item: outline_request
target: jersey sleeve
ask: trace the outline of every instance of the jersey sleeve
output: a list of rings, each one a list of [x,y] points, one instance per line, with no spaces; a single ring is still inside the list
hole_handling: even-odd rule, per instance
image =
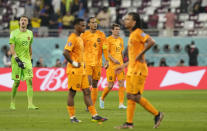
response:
[[[67,51],[72,51],[75,44],[75,39],[69,37],[66,44],[64,49],[69,50]]]
[[[13,30],[10,35],[9,44],[15,44],[15,34]]]
[[[145,43],[150,36],[142,31],[141,29],[138,34],[138,36],[139,40],[143,43]]]

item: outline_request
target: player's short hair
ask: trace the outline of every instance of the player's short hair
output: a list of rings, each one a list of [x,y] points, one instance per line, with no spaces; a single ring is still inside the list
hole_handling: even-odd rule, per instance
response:
[[[80,18],[76,18],[73,23],[74,25],[81,24],[79,23],[84,21],[84,19]]]
[[[90,23],[90,20],[96,17],[89,17],[87,23]]]
[[[120,25],[115,23],[113,25],[112,23],[111,29],[113,30],[115,27],[119,27],[120,29]]]
[[[133,26],[133,30],[138,29],[136,28],[141,28],[141,22],[140,15],[139,14],[134,12],[130,12],[130,13],[127,14],[131,16],[132,16],[133,20],[137,22],[136,23],[134,27]]]
[[[29,17],[25,16],[27,15],[23,15],[18,19],[20,20],[22,18],[27,18],[29,22]]]

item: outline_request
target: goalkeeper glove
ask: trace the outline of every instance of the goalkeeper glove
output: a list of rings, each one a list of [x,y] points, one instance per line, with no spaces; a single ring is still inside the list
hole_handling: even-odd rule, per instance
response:
[[[15,57],[15,59],[17,63],[20,68],[25,69],[24,64],[18,57]]]

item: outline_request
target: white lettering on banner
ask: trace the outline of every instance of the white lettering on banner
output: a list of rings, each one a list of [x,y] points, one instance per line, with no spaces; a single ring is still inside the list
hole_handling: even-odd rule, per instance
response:
[[[13,82],[14,82],[11,78],[11,73],[4,73],[6,74],[1,74],[0,77],[0,85],[2,85],[9,88],[12,88]]]
[[[168,70],[168,71],[165,76],[162,82],[161,81],[160,87],[168,86],[178,84],[183,83],[196,87],[199,83],[203,76],[206,71],[206,69],[202,69],[202,70],[185,73],[182,73],[171,70]]]
[[[37,70],[36,74],[37,78],[42,79],[44,79],[43,83],[41,84],[40,89],[42,91],[48,90],[50,91],[54,91],[61,87],[62,84],[61,79],[64,75],[65,74],[65,70],[62,68],[52,69],[46,68],[42,68],[38,70]],[[43,75],[40,74],[43,72],[48,72],[47,74]],[[53,87],[52,85],[53,83]]]

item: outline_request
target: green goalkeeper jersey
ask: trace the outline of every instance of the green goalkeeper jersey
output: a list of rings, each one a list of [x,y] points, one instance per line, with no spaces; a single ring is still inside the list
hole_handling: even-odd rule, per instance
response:
[[[14,44],[15,45],[15,49],[14,49],[17,55],[22,62],[27,63],[31,63],[30,50],[30,45],[32,44],[33,40],[33,33],[32,31],[27,29],[25,32],[21,32],[20,29],[15,29],[17,30],[12,31],[10,35],[10,39],[9,42],[10,44]],[[14,58],[12,58],[12,61],[14,61]]]

